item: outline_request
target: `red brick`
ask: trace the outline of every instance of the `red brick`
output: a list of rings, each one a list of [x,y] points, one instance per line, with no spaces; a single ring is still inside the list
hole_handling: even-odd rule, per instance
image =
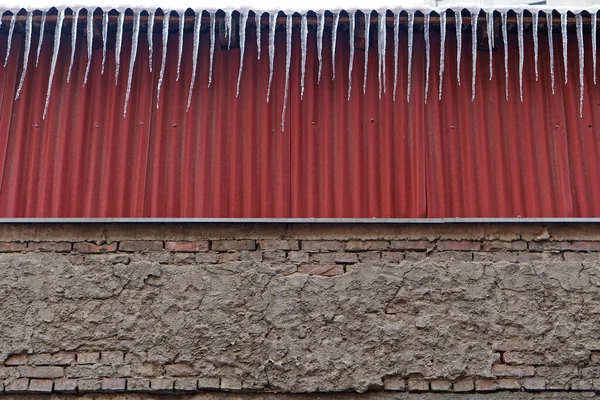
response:
[[[576,251],[600,251],[600,241],[574,241],[571,245],[571,250]]]
[[[54,380],[54,391],[59,392],[65,392],[72,393],[77,391],[78,383],[79,382],[75,379],[69,379],[64,378],[60,379]]]
[[[381,256],[383,261],[395,262],[399,262],[404,260],[404,253],[395,251],[391,251],[393,252],[382,252]]]
[[[72,243],[68,242],[29,242],[27,248],[28,251],[53,252],[70,252],[72,249]]]
[[[8,366],[12,366],[25,365],[28,363],[28,356],[25,354],[12,354],[4,363],[4,365]]]
[[[443,251],[479,251],[481,248],[481,243],[477,241],[459,240],[461,241],[442,240],[437,242],[437,249]]]
[[[493,364],[492,367],[492,373],[497,376],[523,377],[533,376],[535,372],[534,366],[521,366],[501,364]]]
[[[337,253],[335,256],[335,262],[339,264],[353,264],[358,262],[358,255],[354,253]]]
[[[523,380],[523,387],[527,390],[545,390],[546,386],[546,384],[545,379],[538,377],[535,377],[531,378],[527,378]]]
[[[408,251],[426,251],[431,250],[435,247],[434,243],[424,240],[405,240],[401,241],[391,241],[391,249],[395,250]]]
[[[407,382],[408,391],[411,392],[422,392],[429,391],[429,382],[425,380],[417,378],[409,378]]]
[[[48,393],[52,392],[53,388],[53,382],[52,380],[44,379],[31,379],[30,382],[29,387],[29,391],[32,392],[37,392]]]
[[[126,252],[137,252],[156,251],[160,251],[164,249],[164,245],[162,241],[151,241],[135,240],[130,241],[124,241],[120,242],[119,247],[119,251]]]
[[[507,390],[518,390],[522,387],[521,386],[518,379],[516,378],[502,378],[498,379],[498,386],[500,389]]]
[[[98,352],[83,352],[81,353],[77,353],[77,363],[80,364],[94,364],[99,362],[100,358],[100,353]]]
[[[474,382],[472,378],[467,378],[456,381],[453,385],[453,390],[456,392],[469,392],[474,390]]]
[[[475,390],[478,391],[487,392],[496,391],[499,389],[499,385],[497,381],[493,379],[476,379],[475,382]]]
[[[307,252],[299,251],[290,251],[288,254],[288,258],[290,262],[303,262],[305,263],[309,261],[309,255]]]
[[[93,243],[87,242],[76,242],[73,246],[73,250],[81,253],[96,254],[112,252],[117,252],[118,243],[116,242],[111,243],[107,244],[102,244],[98,245]]]
[[[431,390],[437,392],[450,392],[452,389],[452,383],[447,380],[437,379],[435,380],[431,380],[430,383]]]
[[[209,249],[209,241],[196,241],[192,242],[186,241],[166,241],[165,244],[165,249],[170,251],[177,252],[207,252]]]
[[[60,352],[52,354],[47,353],[35,354],[29,356],[29,365],[70,365],[75,363],[75,353],[65,352]]]
[[[307,274],[311,275],[332,276],[342,275],[344,272],[343,266],[339,265],[319,265],[307,264],[303,264],[298,267],[298,272]]]
[[[28,243],[18,242],[0,242],[0,253],[3,252],[20,252],[26,250],[27,244]]]
[[[558,251],[571,250],[571,243],[563,241],[541,241],[537,242],[529,242],[529,251]]]
[[[300,246],[298,240],[259,240],[258,243],[259,248],[263,250],[299,250]]]
[[[213,251],[225,252],[231,250],[239,250],[237,251],[246,250],[256,250],[256,242],[253,240],[216,240],[211,243]]]
[[[491,251],[495,252],[500,251],[526,251],[528,247],[527,242],[520,240],[515,241],[486,241],[483,243],[482,250],[485,251]]]
[[[8,383],[5,387],[5,392],[9,393],[14,392],[12,393],[26,392],[29,386],[29,379],[27,378],[20,378]]]
[[[125,391],[126,389],[126,380],[121,378],[104,378],[101,383],[101,387],[103,391]]]
[[[392,376],[393,377],[385,377],[384,380],[384,388],[385,390],[394,391],[404,391],[406,388],[406,381],[400,377],[396,377]]]
[[[350,252],[376,251],[387,250],[390,248],[390,243],[387,241],[358,241],[348,241],[345,247],[345,251]]]
[[[19,373],[21,377],[48,379],[62,378],[64,374],[64,370],[62,367],[54,366],[34,366],[36,367],[28,366],[20,366],[19,369]]]
[[[344,249],[345,243],[341,241],[333,240],[318,241],[310,240],[303,240],[301,243],[301,247],[303,250],[318,251],[339,251]]]

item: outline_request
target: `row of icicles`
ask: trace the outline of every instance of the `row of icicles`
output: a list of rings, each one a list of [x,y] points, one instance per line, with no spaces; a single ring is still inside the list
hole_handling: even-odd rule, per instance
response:
[[[379,98],[386,92],[386,13],[379,13],[377,25]],[[43,117],[47,114],[60,44],[60,36],[66,10],[58,10],[54,40],[54,46]],[[139,41],[141,12],[134,12],[132,45],[123,115],[126,116],[136,55]],[[190,107],[196,74],[202,18],[200,12],[195,12],[193,39],[192,73],[186,112]],[[275,36],[278,15],[272,12],[269,16],[268,42],[269,76],[266,102],[269,102],[273,75]],[[283,131],[289,85],[289,75],[291,59],[292,15],[287,15],[286,20],[286,74],[281,126]],[[584,62],[582,14],[575,14],[579,54],[580,116],[582,115],[584,88],[583,68]],[[15,99],[19,98],[26,75],[31,46],[33,13],[29,11],[26,16],[25,33],[25,50],[23,67]],[[157,91],[157,104],[158,108],[166,61],[170,12],[165,10],[162,34],[162,56]],[[471,10],[472,39],[472,101],[475,97],[477,43],[477,26],[480,9]],[[441,46],[440,57],[438,98],[442,98],[446,33],[446,11],[439,13]],[[408,12],[408,71],[406,101],[410,102],[414,22],[415,12]],[[308,16],[304,13],[301,17],[301,98],[303,97],[307,48]],[[249,12],[240,12],[239,21],[240,59],[236,95],[239,95],[244,59],[245,33]],[[357,13],[348,11],[350,46],[348,100],[352,91],[352,70],[354,62],[354,41]],[[523,101],[523,11],[516,12],[518,33],[520,97]],[[430,43],[429,32],[430,14],[424,13],[424,28],[426,64],[425,104],[429,96]],[[317,13],[317,36],[318,80],[320,84],[322,67],[322,47],[326,13]],[[393,99],[396,100],[397,84],[400,13],[394,13],[394,72]],[[115,78],[120,74],[120,57],[122,44],[125,12],[120,12],[118,17],[115,49],[116,65]],[[87,12],[87,62],[84,80],[84,87],[87,81],[91,63],[93,35],[93,12]],[[500,12],[504,49],[504,62],[506,89],[506,96],[508,100],[508,55],[507,12]],[[216,13],[210,13],[210,61],[208,85],[211,86],[216,33]],[[462,17],[460,12],[456,12],[457,60],[457,78],[460,85],[462,34]],[[71,53],[67,79],[69,83],[74,60],[79,10],[74,10],[71,40]],[[562,13],[560,18],[565,76],[565,84],[567,80],[567,13]],[[531,13],[534,45],[535,75],[538,80],[538,11]],[[184,11],[179,11],[179,31],[177,75],[179,81],[183,47]],[[102,13],[102,39],[103,43],[102,74],[105,68],[109,15],[107,10]],[[340,13],[333,13],[332,36],[332,57],[333,79],[335,79],[335,60],[337,31]],[[149,11],[148,24],[149,68],[152,73],[152,59],[153,51],[152,36],[155,14]],[[494,40],[493,11],[486,11],[488,45],[491,50]],[[596,84],[596,17],[592,15],[592,54],[594,73],[594,84]],[[548,40],[552,89],[554,95],[554,70],[553,37],[549,33]],[[11,16],[5,66],[9,58],[11,42],[17,14]],[[232,13],[225,13],[225,31],[231,45]],[[366,12],[364,16],[364,37],[369,38],[371,13]],[[363,93],[366,93],[368,64],[368,57],[364,59]],[[259,23],[256,31],[259,60],[261,56],[261,34]],[[40,34],[36,57],[36,68],[38,63],[43,39]],[[489,76],[491,81],[493,75],[492,64],[492,50],[489,54]],[[546,13],[546,22],[549,27],[553,25],[552,14]],[[46,12],[42,12],[40,31],[44,31]],[[369,40],[366,40],[365,52],[369,52]]]

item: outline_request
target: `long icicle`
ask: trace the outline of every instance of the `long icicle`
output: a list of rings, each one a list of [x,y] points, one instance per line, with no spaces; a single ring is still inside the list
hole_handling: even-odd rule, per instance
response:
[[[23,66],[18,88],[16,94],[15,101],[19,98],[24,82],[26,76],[29,59],[30,50],[31,46],[32,34],[32,22],[33,12],[29,11],[27,13],[25,31],[25,46]]]
[[[523,31],[524,27],[523,26],[523,11],[517,13],[518,40],[519,56],[519,85],[520,99],[523,103],[523,77],[524,55],[524,50],[523,45],[524,47]]]
[[[35,67],[37,68],[39,61],[45,30],[45,26],[47,15],[45,11],[42,11],[42,13],[40,25],[40,32],[36,58]]]
[[[192,95],[196,78],[197,65],[198,59],[201,25],[201,21],[202,13],[197,11],[195,12],[194,31],[192,62],[192,72],[189,90],[187,103],[186,112],[188,112],[191,104]]]
[[[115,72],[115,85],[118,86],[118,78],[120,71],[120,65],[121,53],[123,37],[124,23],[125,15],[125,11],[121,11],[123,12],[119,12],[116,35],[115,56],[115,61],[116,65]]]
[[[178,59],[177,66],[176,81],[179,81],[180,75],[182,57],[183,53],[184,35],[184,29],[185,11],[178,11],[179,20],[178,33]]]
[[[232,12],[230,11],[225,11],[225,32],[228,42],[228,50],[232,49],[231,48],[232,28]]]
[[[472,53],[472,103],[475,99],[476,87],[476,83],[477,61],[477,30],[479,11],[481,10],[471,11],[472,45],[471,49]]]
[[[70,81],[72,69],[74,62],[75,51],[76,47],[77,29],[79,14],[80,10],[79,8],[74,10],[73,15],[72,25],[71,38],[71,52],[67,78],[67,83],[71,82]]]
[[[306,59],[307,57],[307,48],[308,26],[307,15],[305,12],[301,17],[301,55],[302,53],[301,60],[301,99],[302,101],[305,88]]]
[[[597,81],[596,77],[597,73],[596,74],[597,68],[596,62],[597,60],[597,54],[596,50],[597,42],[597,11],[592,14],[592,46],[593,80],[595,86]]]
[[[579,66],[579,79],[580,89],[579,110],[580,118],[582,118],[583,112],[584,88],[584,51],[583,28],[582,16],[579,12],[576,16],[576,25],[578,46]]]
[[[273,76],[274,57],[275,45],[275,34],[277,17],[277,13],[271,12],[269,15],[269,46],[268,50],[269,54],[269,75],[267,95],[267,103],[269,103],[270,97],[271,87]]]
[[[107,49],[108,27],[108,11],[103,11],[102,24],[102,37],[103,45],[102,54],[103,54],[102,58],[101,75],[103,75],[105,70],[105,66]]]
[[[11,17],[11,21],[10,22],[7,46],[7,49],[5,59],[4,67],[7,67],[9,57],[11,49],[12,39],[14,31],[16,20],[16,13],[13,13]]]
[[[426,81],[425,88],[425,96],[424,100],[426,105],[428,102],[429,81],[430,67],[430,31],[429,33],[430,27],[430,14],[425,12],[424,17],[424,30],[426,53],[426,68],[425,77]]]
[[[382,89],[384,94],[386,91],[386,70],[385,66],[386,54],[386,30],[387,26],[386,21],[386,15],[385,11],[378,11],[378,73],[379,95],[380,101],[382,97]]]
[[[457,80],[459,87],[461,84],[461,68],[462,46],[462,9],[458,9],[455,13],[456,23],[456,28],[457,50]]]
[[[567,62],[568,58],[567,47],[568,43],[567,36],[567,12],[562,12],[561,15],[561,33],[562,37],[563,57],[563,61],[565,77],[565,86],[568,82],[568,64]]]
[[[411,89],[412,77],[412,67],[413,47],[413,43],[414,37],[413,39],[414,25],[414,12],[410,12],[408,15],[408,68],[407,91],[407,102],[410,102]]]
[[[284,95],[282,115],[281,122],[281,127],[283,133],[285,124],[285,116],[287,104],[288,95],[289,87],[289,77],[291,60],[292,42],[292,25],[293,15],[291,14],[286,16],[286,73]]]
[[[551,82],[551,87],[553,96],[555,92],[555,82],[554,63],[554,59],[553,36],[553,31],[552,12],[546,13],[548,33],[548,39],[550,64]]]
[[[94,22],[94,10],[88,7],[87,12],[86,39],[87,43],[87,61],[85,73],[83,87],[87,84],[89,74],[91,66],[92,52],[93,48]]]
[[[318,24],[317,33],[317,44],[318,68],[318,79],[317,83],[320,84],[322,71],[322,67],[323,61],[322,56],[323,40],[325,21],[325,12],[317,12],[317,26]],[[349,19],[350,17],[350,11],[349,14]],[[353,45],[351,42],[351,46]]]
[[[65,10],[61,8],[58,12],[54,36],[54,46],[51,64],[50,74],[49,79],[46,98],[43,116],[43,120],[47,114],[50,99],[52,88],[53,80],[55,72],[56,66],[60,45],[61,32],[64,19]]]
[[[246,28],[248,17],[248,12],[240,11],[239,27],[240,49],[240,63],[239,67],[237,83],[236,92],[236,97],[239,97],[240,87],[244,63],[245,44],[246,34]]]
[[[215,44],[216,36],[216,18],[215,13],[210,13],[210,51],[209,70],[208,87],[210,87],[212,82],[212,75],[214,59]]]
[[[398,66],[399,44],[399,28],[400,12],[396,12],[394,15],[394,76],[393,97],[393,101],[397,100],[396,99],[396,94],[398,78]]]
[[[138,46],[139,41],[140,21],[140,11],[134,11],[133,29],[132,38],[132,42],[130,60],[127,84],[125,101],[123,113],[123,117],[126,117],[128,103],[130,96],[134,69]]]
[[[149,71],[152,72],[153,70],[153,37],[154,23],[155,13],[150,11],[148,17],[147,36],[149,51]]]
[[[255,11],[256,36],[257,48],[257,59],[260,60],[261,54],[261,19],[263,12],[261,11]]]
[[[353,68],[355,49],[355,12],[348,12],[349,23],[350,45],[350,53],[348,73],[348,100],[350,100],[352,88],[352,78]]]
[[[439,79],[439,87],[438,92],[439,90],[438,100],[441,101],[442,97],[443,79],[444,75],[445,63],[445,53],[446,31],[446,11],[440,12],[440,56]]]
[[[369,48],[370,24],[370,12],[364,12],[365,24],[365,29],[364,33],[365,41],[365,50],[364,69],[363,92],[363,94],[366,94],[367,81],[368,73],[368,64]]]
[[[166,64],[167,50],[168,46],[169,26],[169,22],[170,18],[171,10],[165,10],[163,15],[162,32],[162,49],[161,66],[159,74],[159,78],[157,88],[156,107],[159,108],[160,100],[160,96],[164,75]]]
[[[493,11],[487,11],[486,14],[486,24],[488,40],[489,60],[489,79],[491,82],[493,75],[493,54],[494,40]]]
[[[509,54],[508,53],[508,46],[507,23],[507,15],[506,11],[501,13],[502,25],[502,32],[504,48],[504,58],[505,80],[505,92],[506,100],[508,100],[509,89],[508,88],[508,58]]]
[[[337,33],[340,16],[340,12],[335,12],[337,13],[333,13],[332,36],[332,81],[334,81],[336,76],[336,55]]]
[[[536,82],[539,80],[538,61],[539,55],[539,42],[538,38],[539,22],[539,10],[532,10],[532,28],[533,32],[534,52],[534,66],[535,70]]]

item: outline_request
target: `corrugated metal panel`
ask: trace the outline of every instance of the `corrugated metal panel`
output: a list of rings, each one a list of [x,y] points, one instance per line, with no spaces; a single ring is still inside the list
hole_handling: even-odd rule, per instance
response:
[[[393,39],[388,32],[387,93],[378,101],[377,52],[371,49],[367,93],[363,96],[364,50],[356,49],[351,100],[347,101],[348,32],[341,27],[338,37],[336,80],[332,82],[330,36],[325,39],[322,84],[316,85],[318,67],[314,31],[310,31],[305,94],[300,101],[300,32],[294,31],[290,95],[284,133],[280,128],[285,72],[285,36],[278,30],[272,100],[265,103],[268,77],[267,36],[264,30],[262,59],[257,63],[254,30],[249,29],[240,97],[235,96],[240,49],[216,50],[213,83],[208,89],[208,35],[202,35],[198,76],[190,113],[185,113],[191,70],[191,37],[186,34],[180,82],[176,82],[177,35],[171,35],[160,109],[156,110],[155,101],[161,38],[155,37],[154,74],[148,70],[145,38],[141,38],[127,119],[122,118],[131,36],[125,38],[119,86],[114,85],[114,51],[109,51],[106,75],[100,75],[101,49],[95,49],[89,85],[82,87],[86,59],[84,38],[79,38],[73,82],[66,84],[70,38],[63,37],[48,119],[41,120],[52,51],[51,35],[46,36],[38,69],[30,59],[28,76],[20,100],[12,102],[21,66],[15,49],[22,49],[19,36],[13,45],[14,53],[7,69],[0,69],[0,80],[3,84],[0,121],[0,217],[357,217],[414,218],[473,217],[600,217],[600,142],[597,126],[600,93],[593,83],[591,62],[586,61],[586,93],[583,119],[578,116],[579,89],[576,39],[569,43],[569,85],[563,85],[560,38],[555,36],[556,96],[550,93],[548,53],[545,36],[540,36],[540,83],[534,80],[532,38],[526,35],[523,104],[519,100],[517,35],[509,36],[510,100],[505,101],[502,47],[494,52],[494,78],[489,82],[487,52],[478,52],[477,94],[471,103],[471,34],[463,35],[462,85],[456,83],[455,36],[449,31],[442,102],[438,101],[439,33],[433,30],[428,105],[424,105],[425,59],[423,34],[416,31],[410,103],[406,103],[407,81],[407,32],[401,32],[397,100],[393,101]],[[0,55],[6,46],[5,36],[0,39]],[[592,43],[586,35],[587,55]]]

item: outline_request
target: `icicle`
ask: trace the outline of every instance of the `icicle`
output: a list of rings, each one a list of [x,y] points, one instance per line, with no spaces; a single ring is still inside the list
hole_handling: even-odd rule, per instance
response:
[[[430,24],[430,14],[425,12],[424,17],[424,34],[425,38],[426,56],[426,68],[425,77],[426,81],[425,88],[425,104],[429,103],[428,102],[429,81],[430,61],[430,36],[429,32]]]
[[[592,21],[591,19],[592,29],[592,49],[593,71],[593,77],[594,85],[596,85],[596,70],[597,68],[596,63],[597,59],[596,55],[597,35],[597,14],[595,11],[592,15]]]
[[[461,78],[460,74],[461,68],[462,44],[462,9],[458,9],[460,10],[455,11],[456,25],[457,50],[457,77],[458,85],[461,86]]]
[[[445,53],[446,31],[446,11],[440,12],[440,35],[441,39],[440,50],[440,57],[439,80],[439,100],[441,101],[442,97],[443,77],[444,73],[445,61]]]
[[[261,20],[262,12],[260,11],[255,11],[255,16],[256,32],[258,60],[260,60],[261,54]]]
[[[521,103],[523,100],[523,74],[524,56],[523,21],[523,11],[517,13],[518,40],[519,54],[519,85],[520,97]]]
[[[120,71],[121,47],[122,49],[123,34],[125,11],[119,12],[116,35],[115,56],[116,67],[115,72],[115,85],[118,86],[118,78]]]
[[[74,63],[75,50],[76,48],[77,28],[78,20],[80,9],[75,9],[73,15],[72,27],[71,36],[71,52],[70,61],[67,78],[67,83],[69,83],[71,75],[73,63]]]
[[[7,49],[5,59],[4,67],[7,67],[9,57],[12,43],[12,39],[14,31],[16,19],[16,13],[13,13],[11,17],[10,25],[9,30],[7,42]]]
[[[195,12],[194,31],[193,45],[192,72],[188,97],[186,112],[189,111],[194,86],[196,78],[197,63],[199,48],[200,38],[201,22],[202,12]],[[239,83],[238,86],[239,89]]]
[[[140,21],[140,11],[134,11],[133,29],[132,38],[132,43],[128,76],[126,94],[123,115],[125,117],[127,112],[127,108],[131,90],[134,68],[137,52],[139,39]]]
[[[339,13],[333,13],[332,36],[332,81],[336,80],[335,79],[336,73],[335,67],[336,63],[336,51],[337,37],[337,33],[340,15]]]
[[[26,76],[28,64],[29,55],[31,46],[32,32],[32,22],[33,12],[27,12],[25,31],[25,49],[24,54],[23,67],[21,76],[15,98],[15,102],[19,98],[24,82]]]
[[[411,87],[412,79],[412,66],[413,46],[413,42],[414,16],[414,12],[408,13],[408,68],[407,91],[407,102],[410,102]]]
[[[489,56],[489,79],[491,82],[493,75],[493,56],[494,36],[493,15],[493,11],[488,11],[486,14],[486,24],[488,40]]]
[[[504,48],[504,58],[505,80],[505,92],[506,100],[508,100],[508,73],[509,75],[508,68],[508,46],[507,23],[507,15],[506,11],[501,13],[502,25],[502,32]]]
[[[350,44],[350,53],[348,75],[348,100],[350,100],[351,93],[352,87],[352,77],[354,57],[355,47],[355,12],[348,12],[349,22]]]
[[[108,11],[103,11],[102,24],[102,31],[103,49],[102,51],[103,55],[102,59],[101,74],[104,75],[106,56],[107,48],[108,26]]]
[[[365,24],[365,35],[364,33],[365,41],[365,50],[364,71],[363,94],[366,94],[366,90],[368,73],[368,54],[369,50],[370,22],[370,12],[364,12]]]
[[[236,93],[236,97],[239,97],[241,79],[242,75],[244,62],[245,44],[246,27],[248,18],[248,12],[240,11],[239,27],[240,47],[240,63],[239,67],[237,84]]]
[[[275,33],[276,27],[277,13],[271,12],[269,15],[269,75],[267,97],[267,104],[270,98],[270,93],[273,76],[274,57],[275,47]]]
[[[87,24],[86,28],[87,48],[87,63],[85,73],[83,87],[87,84],[89,73],[91,66],[92,53],[93,45],[93,37],[94,31],[93,22],[94,24],[93,17],[94,12],[91,8],[87,8]]]
[[[176,81],[179,81],[180,75],[182,55],[183,54],[184,26],[185,11],[178,11],[179,19],[179,28],[178,55],[177,72],[176,77]]]
[[[147,33],[147,37],[149,49],[149,71],[152,72],[153,68],[153,37],[154,23],[155,13],[153,12],[149,12],[148,19]]]
[[[159,78],[157,88],[157,110],[159,107],[160,96],[162,84],[164,77],[164,73],[166,65],[166,60],[168,43],[169,27],[169,22],[171,10],[165,10],[163,15],[162,38],[162,49],[161,68],[159,74]]]
[[[548,31],[549,56],[550,60],[551,85],[552,93],[553,95],[555,92],[555,85],[554,62],[553,38],[552,29],[553,31],[552,13],[547,11],[546,15]]]
[[[44,120],[47,113],[49,104],[56,65],[59,52],[62,26],[64,19],[64,9],[60,9],[58,12],[54,36],[54,47],[52,56],[50,73],[45,104],[43,116]]]
[[[471,12],[471,18],[472,40],[472,45],[471,49],[472,53],[472,102],[474,101],[476,90],[476,78],[477,56],[477,30],[479,10]]]
[[[378,74],[379,96],[380,101],[382,97],[382,88],[384,93],[386,92],[386,70],[385,66],[386,52],[386,15],[385,11],[378,11]]]
[[[538,63],[538,52],[539,54],[538,47],[539,47],[538,40],[538,27],[539,21],[538,23],[539,11],[534,9],[532,12],[532,28],[533,32],[534,52],[534,64],[536,80],[537,81],[539,80]]]
[[[225,14],[225,33],[228,40],[228,49],[231,49],[231,45],[232,27],[232,14],[230,11],[226,11]]]
[[[325,22],[325,16],[324,12],[319,12],[315,15],[317,15],[318,26],[317,33],[317,53],[319,66],[318,67],[318,79],[317,83],[320,84],[322,69],[322,56],[323,38]],[[349,18],[351,18],[349,11]],[[353,46],[353,43],[350,44]],[[350,34],[353,35],[353,33]]]
[[[565,86],[568,81],[568,66],[567,59],[568,61],[567,54],[567,13],[563,12],[561,15],[561,32],[562,36],[563,56],[563,60],[565,76]]]
[[[36,60],[35,67],[39,66],[38,65],[40,55],[44,36],[46,19],[47,16],[45,11],[42,11],[41,21],[40,26],[40,32],[38,45],[37,50]]]
[[[400,12],[394,13],[394,78],[393,97],[393,101],[397,100],[396,99],[396,95],[398,71],[398,64],[399,42],[399,26]]]
[[[579,110],[580,118],[582,118],[583,110],[584,88],[584,52],[583,29],[583,25],[582,18],[581,14],[576,14],[576,20],[577,38],[578,44],[579,66],[579,75],[580,93]]]
[[[212,74],[214,58],[215,43],[216,37],[216,20],[215,13],[210,13],[210,53],[209,70],[208,87],[210,87],[212,82]]]
[[[286,16],[286,73],[284,95],[283,108],[282,113],[281,128],[284,132],[285,122],[285,117],[287,102],[289,86],[289,76],[291,60],[292,32],[292,25],[293,15],[291,14]]]
[[[307,42],[308,30],[307,13],[303,13],[301,20],[301,51],[302,55],[301,66],[301,99],[302,101],[305,88],[305,80],[306,64]]]

